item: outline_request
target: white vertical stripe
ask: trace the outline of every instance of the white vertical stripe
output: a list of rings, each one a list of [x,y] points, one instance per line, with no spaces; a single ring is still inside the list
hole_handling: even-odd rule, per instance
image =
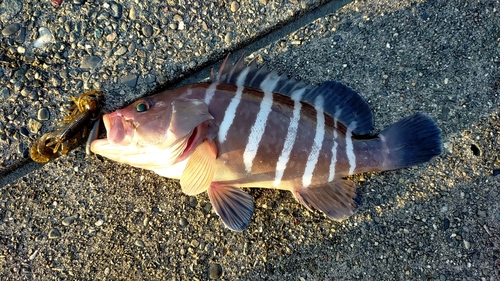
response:
[[[271,72],[261,84],[260,87],[264,92],[264,96],[261,102],[260,109],[257,115],[257,117],[252,127],[243,156],[245,166],[247,173],[251,173],[252,169],[253,161],[257,153],[258,148],[266,127],[268,117],[272,109],[273,99],[273,90],[275,86],[279,79],[275,79],[275,77],[271,77],[272,73]]]
[[[348,159],[349,165],[349,174],[353,174],[354,171],[356,167],[356,157],[354,153],[353,146],[352,137],[352,133],[348,128],[346,131],[346,154]]]
[[[333,136],[333,144],[331,153],[332,153],[331,161],[329,169],[329,173],[328,182],[330,182],[334,180],[335,174],[336,171],[335,171],[337,159],[337,127],[336,129],[337,124],[337,120],[335,119],[334,123]]]
[[[205,96],[204,101],[207,105],[208,106],[210,104],[211,100],[213,97],[215,93],[217,86],[220,83],[216,82],[212,82],[209,87],[206,91],[206,95]]]
[[[321,150],[325,132],[325,123],[323,107],[324,100],[322,96],[320,95],[315,98],[315,106],[317,118],[316,123],[316,131],[313,144],[307,161],[305,170],[303,176],[302,182],[304,187],[308,187],[311,183],[314,170],[319,159],[319,155]]]
[[[235,95],[232,99],[225,112],[224,118],[220,125],[219,129],[218,138],[221,143],[225,141],[228,132],[234,120],[235,114],[236,114],[236,110],[241,100],[242,94],[244,88],[243,83],[245,80],[247,73],[248,75],[249,67],[243,69],[243,70],[238,77],[236,84],[237,86],[237,90]]]
[[[298,123],[300,119],[300,113],[302,105],[300,101],[302,95],[305,91],[305,88],[303,88],[293,92],[291,96],[294,101],[294,105],[293,114],[288,127],[287,135],[284,142],[284,145],[277,163],[274,183],[274,187],[278,187],[280,183],[285,170],[289,160],[292,148],[293,148],[296,136],[297,135]]]

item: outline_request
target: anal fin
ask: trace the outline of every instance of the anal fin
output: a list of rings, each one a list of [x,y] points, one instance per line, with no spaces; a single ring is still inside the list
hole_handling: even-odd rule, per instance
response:
[[[305,188],[303,187],[295,189],[293,193],[297,200],[310,210],[313,208],[321,211],[327,215],[331,219],[337,221],[341,221],[354,214],[356,207],[356,188],[354,184],[349,182],[346,180],[337,180],[322,186],[310,187]]]
[[[180,183],[183,192],[188,195],[195,195],[206,191],[209,187],[214,177],[215,169],[215,163],[217,152],[215,145],[210,141],[206,140],[197,147],[191,155],[181,176]]]
[[[213,183],[208,190],[208,194],[211,202],[216,212],[225,224],[225,226],[234,231],[242,231],[247,228],[254,210],[254,202],[251,196],[239,188],[231,186],[224,186]]]

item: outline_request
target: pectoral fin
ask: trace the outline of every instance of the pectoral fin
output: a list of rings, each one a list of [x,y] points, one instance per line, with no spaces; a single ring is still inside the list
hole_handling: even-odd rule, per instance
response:
[[[212,184],[208,190],[208,195],[216,213],[220,216],[226,227],[234,231],[242,231],[247,228],[254,210],[254,203],[252,197],[239,188],[230,186],[223,186],[216,184]]]
[[[326,185],[321,186],[304,188],[302,187],[292,191],[297,200],[310,210],[314,208],[319,210],[326,214],[331,219],[337,221],[343,220],[350,216],[355,212],[356,206],[356,189],[355,185],[345,180],[336,180],[338,181],[331,182]]]
[[[180,184],[183,192],[188,195],[195,195],[205,191],[208,189],[214,177],[215,167],[215,163],[217,152],[215,145],[210,140],[206,140],[197,147],[191,155],[187,163],[180,180]]]

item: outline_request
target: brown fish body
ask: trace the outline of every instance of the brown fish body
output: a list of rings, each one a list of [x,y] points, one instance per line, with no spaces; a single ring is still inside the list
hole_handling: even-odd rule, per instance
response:
[[[163,176],[180,180],[182,191],[191,196],[207,190],[214,208],[226,225],[233,230],[243,230],[248,226],[253,210],[253,199],[239,187],[258,187],[290,190],[298,200],[308,208],[319,209],[333,220],[341,220],[354,213],[356,193],[354,185],[343,179],[347,175],[363,172],[396,169],[428,161],[441,153],[441,137],[439,129],[431,118],[421,114],[416,114],[397,123],[375,136],[367,136],[373,125],[372,112],[366,103],[355,91],[339,82],[329,81],[317,87],[310,86],[270,71],[266,67],[258,68],[254,63],[247,67],[241,59],[233,65],[223,63],[218,74],[212,77],[212,83],[199,83],[160,93],[138,101],[128,107],[103,116],[109,138],[95,141],[92,146],[93,151],[114,160],[141,168],[150,169]]]

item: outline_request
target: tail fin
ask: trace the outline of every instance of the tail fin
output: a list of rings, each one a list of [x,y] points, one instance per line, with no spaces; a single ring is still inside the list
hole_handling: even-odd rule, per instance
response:
[[[432,118],[421,113],[417,113],[398,122],[382,131],[379,136],[383,143],[384,149],[387,153],[383,166],[383,170],[389,170],[402,168],[426,162],[441,154],[442,150],[442,144],[441,131]]]

